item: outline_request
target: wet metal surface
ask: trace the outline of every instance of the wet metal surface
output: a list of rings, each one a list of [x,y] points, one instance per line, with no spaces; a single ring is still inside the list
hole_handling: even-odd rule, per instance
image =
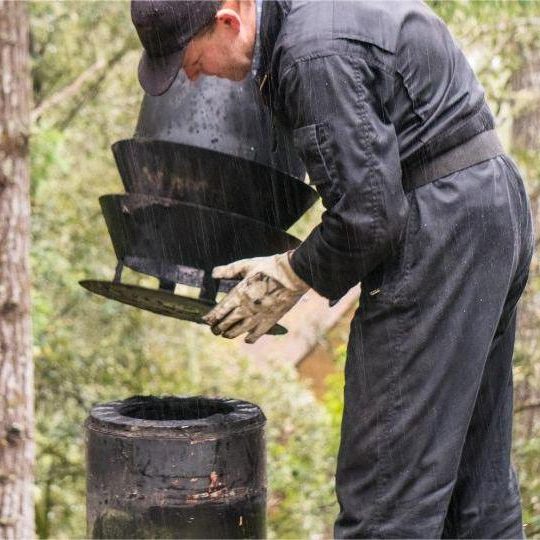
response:
[[[215,266],[229,263],[242,258],[261,256],[284,252],[299,246],[300,241],[279,229],[274,228],[262,222],[242,216],[188,203],[141,194],[128,194],[126,195],[107,195],[100,198],[102,209],[117,258],[122,261],[127,257],[139,257],[162,261],[170,264],[187,266],[210,271]]]
[[[189,82],[182,71],[169,90],[162,96],[144,96],[134,138],[167,141],[209,150],[235,158],[241,158],[279,171],[293,178],[304,180],[305,168],[294,148],[291,133],[273,124],[268,108],[263,105],[258,87],[253,79],[249,77],[238,83],[219,78],[202,76],[195,82]]]
[[[111,147],[127,194],[101,196],[100,203],[118,262],[113,282],[86,280],[80,284],[94,293],[159,314],[200,323],[202,317],[215,303],[217,293],[229,291],[237,282],[232,280],[216,281],[211,276],[212,268],[242,259],[283,253],[297,247],[301,242],[285,231],[309,209],[317,198],[316,191],[304,183],[305,169],[293,146],[290,133],[273,124],[268,111],[263,105],[253,79],[237,83],[211,77],[203,77],[193,85],[180,76],[169,91],[160,97],[144,96],[134,138],[117,142]],[[159,279],[159,289],[154,290],[120,283],[124,266]],[[199,288],[199,300],[174,295],[176,283]],[[286,329],[276,325],[270,333],[285,333]]]
[[[251,403],[228,399],[166,397],[162,398],[138,396],[125,400],[94,406],[86,423],[87,459],[87,515],[88,535],[95,538],[265,538],[266,491],[264,417],[261,410]]]
[[[127,284],[95,280],[84,280],[79,283],[88,290],[96,294],[136,307],[150,311],[157,314],[202,324],[207,324],[200,318],[210,311],[216,304],[205,300],[182,296],[163,290],[153,289]],[[286,327],[276,324],[267,333],[271,335],[281,335],[287,333]]]
[[[163,141],[130,139],[116,142],[112,148],[125,189],[131,193],[141,193],[174,199],[243,215],[286,230],[295,222],[313,205],[317,198],[316,192],[302,181],[278,171],[254,162],[206,149]]]
[[[124,265],[138,272],[170,281],[176,283],[201,289],[200,298],[214,302],[217,292],[229,292],[240,280],[215,280],[215,294],[211,295],[204,294],[208,287],[205,285],[208,280],[208,275],[212,276],[210,272],[181,265],[176,265],[145,258],[127,256],[123,260]],[[120,274],[113,280],[120,283]]]

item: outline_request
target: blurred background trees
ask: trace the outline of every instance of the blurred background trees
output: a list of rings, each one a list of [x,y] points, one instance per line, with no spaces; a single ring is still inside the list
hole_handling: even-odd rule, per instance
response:
[[[268,417],[270,503],[268,520],[273,538],[328,537],[337,508],[332,488],[341,410],[343,346],[335,349],[336,375],[331,375],[324,398],[316,400],[307,380],[301,379],[294,367],[280,361],[265,365],[245,361],[231,343],[213,338],[206,328],[161,317],[89,295],[76,283],[82,278],[112,279],[115,259],[98,203],[99,195],[123,191],[109,147],[114,141],[132,136],[142,95],[136,76],[140,45],[130,22],[129,2],[31,2],[31,50],[34,103],[31,146],[32,246],[34,353],[36,372],[37,461],[36,522],[39,537],[84,537],[84,448],[82,422],[93,403],[140,394],[194,394],[227,395],[258,402]],[[481,78],[498,121],[500,134],[526,177],[537,221],[540,208],[540,96],[540,2],[492,2],[434,2],[430,3],[448,23]],[[540,408],[540,346],[539,265],[536,257],[531,278],[521,309],[520,333],[516,351],[516,418],[515,456],[521,481],[528,537],[540,537],[540,439],[538,416]],[[315,209],[296,230],[307,233],[319,214]]]
[[[522,1],[508,2],[491,0],[490,2],[451,2],[437,1],[432,3],[441,16],[447,20],[470,58],[484,86],[493,109],[497,116],[498,129],[508,150],[517,163],[527,183],[528,192],[531,200],[536,233],[536,252],[532,264],[528,287],[521,301],[515,356],[515,377],[514,458],[520,479],[525,523],[525,533],[530,537],[540,537],[540,346],[540,260],[538,256],[540,213],[540,1]]]

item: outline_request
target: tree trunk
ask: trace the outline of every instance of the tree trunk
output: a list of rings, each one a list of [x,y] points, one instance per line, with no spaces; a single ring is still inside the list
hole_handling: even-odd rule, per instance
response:
[[[31,361],[30,297],[29,269],[29,219],[30,215],[28,154],[30,81],[29,69],[28,20],[25,2],[14,0],[0,0],[0,539],[28,539],[34,537],[33,483],[33,369]]]
[[[510,79],[511,89],[516,98],[512,129],[512,154],[519,158],[521,170],[527,178],[533,216],[536,232],[536,249],[540,244],[540,161],[540,104],[537,98],[531,99],[540,86],[540,49],[522,45],[519,50],[521,63]],[[516,386],[516,411],[520,413],[516,433],[525,440],[533,438],[539,408],[526,406],[540,399],[540,371],[538,364],[540,353],[538,346],[538,330],[540,322],[540,310],[538,306],[538,278],[540,271],[539,259],[534,257],[532,262],[529,283],[523,298],[519,312],[518,343],[527,358],[526,364],[522,366],[523,380]]]

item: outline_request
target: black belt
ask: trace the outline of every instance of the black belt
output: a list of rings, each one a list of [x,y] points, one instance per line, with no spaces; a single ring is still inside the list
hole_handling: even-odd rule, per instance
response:
[[[411,191],[436,180],[502,154],[504,150],[495,130],[489,130],[479,134],[459,145],[429,160],[420,162],[411,166],[402,166],[402,183],[405,192]]]

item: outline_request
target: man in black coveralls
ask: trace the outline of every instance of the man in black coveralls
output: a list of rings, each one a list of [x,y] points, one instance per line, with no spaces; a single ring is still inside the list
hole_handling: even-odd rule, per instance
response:
[[[351,326],[346,366],[345,403],[336,482],[340,511],[335,526],[336,537],[420,538],[425,537],[514,538],[523,537],[518,485],[510,460],[512,412],[512,365],[517,303],[526,283],[532,250],[532,226],[527,196],[519,172],[501,148],[482,87],[442,21],[422,2],[237,1],[169,2],[133,1],[132,18],[145,49],[139,70],[141,84],[150,95],[165,93],[182,67],[191,81],[203,74],[241,80],[250,73],[255,56],[258,84],[276,119],[293,133],[294,143],[326,208],[320,223],[294,252],[238,262],[214,269],[215,278],[244,278],[206,318],[215,333],[231,338],[246,333],[246,341],[252,343],[286,313],[310,286],[329,300],[339,299],[353,285],[362,282],[361,302]]]

